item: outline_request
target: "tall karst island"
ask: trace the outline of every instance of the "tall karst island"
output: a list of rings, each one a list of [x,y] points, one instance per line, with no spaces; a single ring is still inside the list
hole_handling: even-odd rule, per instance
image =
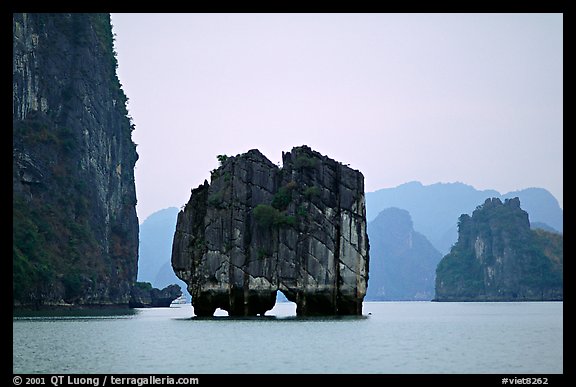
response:
[[[62,14],[13,14],[13,305],[128,305],[131,288],[136,280],[138,247],[138,222],[135,207],[134,167],[138,157],[131,135],[133,128],[126,109],[126,98],[117,77],[110,18],[108,14]]]
[[[368,277],[369,244],[366,229],[366,216],[363,174],[304,146],[283,153],[283,167],[276,166],[256,149],[234,157],[218,156],[222,166],[212,171],[210,184],[206,181],[192,192],[190,200],[179,214],[173,242],[172,265],[177,275],[188,284],[195,312],[199,316],[211,316],[217,308],[225,309],[232,316],[262,315],[274,306],[278,289],[282,291],[288,299],[297,303],[297,315],[361,315]]]
[[[521,209],[519,198],[506,199],[503,204],[499,198],[492,198],[487,200],[470,215],[464,214],[459,219],[459,233],[458,240],[449,253],[440,262],[437,268],[436,283],[436,300],[441,301],[546,301],[563,300],[563,235],[538,229],[531,231],[528,213]]]

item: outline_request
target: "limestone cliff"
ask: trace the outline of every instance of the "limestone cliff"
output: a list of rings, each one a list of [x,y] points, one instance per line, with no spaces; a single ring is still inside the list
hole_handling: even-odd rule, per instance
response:
[[[369,300],[389,300],[428,301],[434,298],[435,274],[436,267],[443,255],[435,249],[425,236],[415,231],[410,213],[402,209],[391,207],[381,211],[375,219],[368,223],[368,234],[371,242],[370,255],[371,259],[370,278],[368,290],[366,297]]]
[[[138,224],[135,208],[134,166],[138,157],[131,135],[133,128],[126,110],[126,99],[116,75],[116,62],[109,14],[68,14],[13,14],[13,305],[27,304],[40,305],[67,304],[85,305],[100,304],[128,304],[131,286],[135,282],[137,270]]]
[[[212,172],[211,183],[206,182],[192,191],[190,200],[179,214],[173,243],[172,264],[175,273],[188,284],[195,313],[200,316],[212,315],[216,308],[221,308],[236,316],[263,314],[274,306],[278,288],[291,300],[297,303],[297,315],[338,315],[361,314],[368,276],[369,245],[366,230],[364,179],[361,173],[316,152],[303,145],[283,154],[283,168],[277,167],[256,149],[234,157],[220,156],[221,166]]]
[[[444,257],[437,267],[436,288],[436,301],[518,301],[563,300],[563,240],[562,235],[539,230],[531,230],[528,214],[520,208],[519,198],[507,199],[503,203],[497,198],[487,199],[471,216],[464,214],[459,219],[459,234],[458,241],[452,248],[450,253]]]

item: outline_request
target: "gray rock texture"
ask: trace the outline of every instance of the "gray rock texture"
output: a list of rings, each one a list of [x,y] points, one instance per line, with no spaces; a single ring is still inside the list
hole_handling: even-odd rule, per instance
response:
[[[164,307],[170,307],[170,303],[182,295],[182,291],[179,285],[175,284],[170,285],[162,289],[154,288],[147,282],[139,282],[131,289],[131,296],[129,306],[133,308]]]
[[[14,305],[93,305],[128,304],[131,287],[136,280],[138,249],[138,225],[134,176],[134,167],[138,156],[131,135],[133,127],[126,109],[126,97],[118,81],[109,14],[18,14],[13,15],[13,270]]]
[[[187,283],[195,313],[200,316],[211,316],[217,307],[226,310],[233,316],[262,315],[274,306],[277,290],[281,290],[288,299],[297,303],[297,315],[361,315],[368,277],[369,245],[366,227],[363,174],[302,145],[283,154],[283,168],[276,166],[256,149],[234,157],[221,157],[221,166],[212,172],[210,185],[207,181],[192,191],[190,200],[179,214],[173,242],[172,265],[177,276]]]

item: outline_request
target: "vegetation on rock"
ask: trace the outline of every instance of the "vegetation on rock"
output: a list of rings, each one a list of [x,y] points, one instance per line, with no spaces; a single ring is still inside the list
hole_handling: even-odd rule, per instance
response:
[[[136,200],[133,169],[138,156],[131,135],[133,127],[126,108],[126,98],[116,75],[116,62],[109,14],[20,14],[14,13],[13,21],[13,304],[34,306],[64,304],[84,305],[128,304],[131,287],[136,278],[137,263],[138,223],[135,208]]]
[[[195,313],[200,316],[211,316],[217,307],[226,310],[232,315],[248,316],[264,313],[273,307],[278,289],[296,303],[298,315],[360,315],[368,277],[368,239],[366,232],[363,177],[361,173],[316,152],[305,145],[283,153],[283,168],[274,164],[257,150],[253,149],[244,154],[228,157],[211,174],[211,180],[193,190],[189,202],[179,214],[172,250],[172,265],[178,277],[188,284]]]
[[[487,199],[483,205],[477,207],[471,216],[464,214],[459,219],[458,228],[459,232],[458,241],[452,248],[450,253],[444,257],[437,267],[436,290],[436,299],[442,301],[516,301],[539,300],[563,300],[563,239],[562,235],[541,230],[531,230],[527,213],[520,208],[519,198],[508,199],[503,203],[497,198]]]

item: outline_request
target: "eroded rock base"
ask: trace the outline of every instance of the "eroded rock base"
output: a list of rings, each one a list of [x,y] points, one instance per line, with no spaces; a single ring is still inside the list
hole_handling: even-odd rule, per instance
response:
[[[234,157],[218,156],[222,166],[211,172],[211,180],[192,190],[190,201],[179,214],[173,243],[172,264],[174,271],[188,286],[195,312],[199,316],[211,316],[217,308],[225,309],[232,316],[247,316],[262,315],[274,306],[277,291],[281,290],[289,300],[297,303],[297,315],[361,315],[368,277],[369,244],[366,229],[364,179],[361,173],[302,145],[283,154],[283,164],[281,168],[271,162],[256,149]]]

